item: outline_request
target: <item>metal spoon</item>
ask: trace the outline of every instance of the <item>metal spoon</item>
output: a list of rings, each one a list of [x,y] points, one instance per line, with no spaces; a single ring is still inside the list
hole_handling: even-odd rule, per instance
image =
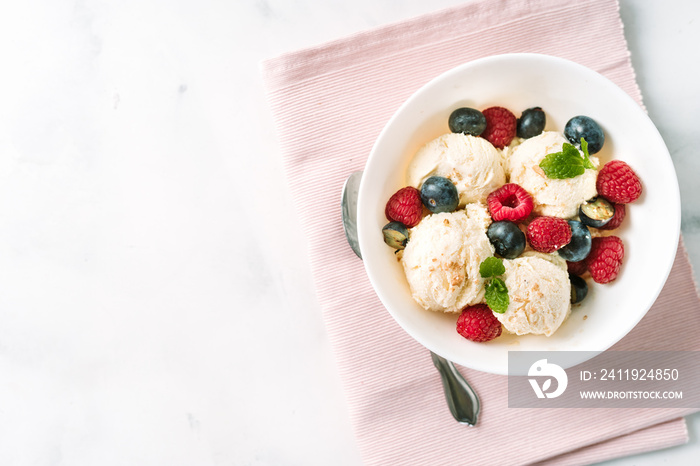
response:
[[[480,401],[474,390],[457,370],[452,362],[445,359],[431,351],[431,356],[434,364],[440,373],[444,391],[449,408],[453,416],[458,422],[472,426],[476,425],[480,407]],[[341,201],[343,224],[348,243],[357,256],[362,259],[358,241],[356,217],[357,211],[357,199],[362,173],[358,171],[351,174],[344,183]]]

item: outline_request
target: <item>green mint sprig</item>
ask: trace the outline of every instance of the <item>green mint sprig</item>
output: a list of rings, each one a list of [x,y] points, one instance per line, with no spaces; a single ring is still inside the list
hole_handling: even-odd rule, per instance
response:
[[[482,261],[479,268],[480,274],[483,278],[491,278],[486,282],[485,295],[486,303],[492,311],[499,313],[503,313],[507,310],[509,303],[508,291],[504,281],[496,276],[505,274],[505,268],[502,259],[491,256]]]
[[[504,281],[502,279],[495,277],[488,282],[486,286],[485,295],[486,303],[492,311],[499,313],[505,313],[509,305],[509,297],[507,288]]]
[[[596,169],[591,161],[588,149],[588,144],[582,136],[581,141],[581,149],[583,153],[583,158],[575,146],[568,143],[563,144],[562,151],[546,155],[539,165],[542,169],[547,177],[551,179],[561,179],[572,178],[583,174],[586,169]]]
[[[487,278],[499,275],[505,274],[505,268],[502,259],[495,257],[491,256],[482,261],[479,268],[479,271],[482,278]]]

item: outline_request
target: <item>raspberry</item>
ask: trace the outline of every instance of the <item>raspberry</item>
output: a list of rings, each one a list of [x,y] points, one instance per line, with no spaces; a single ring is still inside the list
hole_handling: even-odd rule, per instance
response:
[[[473,306],[469,306],[463,309],[457,321],[457,332],[465,338],[475,342],[484,342],[492,340],[500,336],[502,332],[502,328],[500,323],[491,310],[486,304],[478,304]]]
[[[625,162],[618,160],[614,160],[605,164],[600,170],[597,177],[596,188],[599,194],[611,202],[621,204],[631,203],[640,197],[642,190],[642,186],[640,180],[634,171]]]
[[[583,275],[587,271],[587,267],[584,260],[580,261],[574,262],[567,261],[567,268],[569,273],[579,276]]]
[[[534,219],[527,227],[527,238],[532,248],[539,252],[550,253],[555,251],[568,244],[571,240],[572,233],[571,228],[565,219],[553,217],[542,216]]]
[[[501,107],[491,107],[486,109],[482,112],[486,120],[486,129],[481,133],[481,137],[486,139],[497,148],[501,149],[510,144],[516,134],[517,120],[514,114],[505,108]]]
[[[619,272],[624,254],[624,246],[620,238],[616,236],[593,237],[591,251],[584,261],[594,281],[602,284],[611,282],[616,278]]]
[[[509,220],[517,223],[528,217],[532,210],[534,205],[533,200],[529,193],[522,187],[514,183],[508,183],[490,194],[487,198],[487,202],[493,221]]]
[[[614,214],[612,218],[605,224],[598,229],[605,230],[611,230],[615,229],[619,227],[623,221],[626,215],[626,209],[624,204],[613,204],[614,210]]]
[[[390,220],[400,222],[409,227],[416,226],[420,221],[422,217],[422,213],[423,205],[421,199],[419,190],[409,186],[401,189],[391,196],[385,207],[385,215]]]

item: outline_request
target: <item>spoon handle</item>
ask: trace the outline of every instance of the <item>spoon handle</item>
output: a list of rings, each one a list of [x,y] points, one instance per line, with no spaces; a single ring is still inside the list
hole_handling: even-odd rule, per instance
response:
[[[480,408],[480,403],[476,393],[456,369],[453,363],[431,352],[432,359],[440,373],[447,402],[453,417],[459,422],[472,426],[476,425],[478,415]],[[343,188],[341,202],[343,223],[348,243],[357,256],[362,259],[357,233],[356,215],[357,207],[357,200],[362,173],[360,170],[351,174],[347,179]]]
[[[472,426],[476,425],[480,408],[480,403],[478,397],[472,388],[455,367],[453,363],[432,352],[431,353],[432,359],[441,376],[443,387],[449,408],[453,416],[458,422]]]

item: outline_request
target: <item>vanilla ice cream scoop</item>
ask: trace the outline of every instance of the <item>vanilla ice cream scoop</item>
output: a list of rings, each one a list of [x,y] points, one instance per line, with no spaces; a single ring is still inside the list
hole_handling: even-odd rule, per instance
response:
[[[486,235],[486,231],[491,221],[488,212],[484,206],[477,204],[468,204],[465,209],[453,212],[433,214],[426,217],[415,227],[410,230],[410,237],[401,260],[412,295],[416,302],[427,310],[449,312],[459,312],[466,306],[482,302],[484,298],[484,281],[479,272],[479,265],[484,259],[493,255],[494,250]]]
[[[406,177],[407,185],[419,188],[425,179],[434,175],[445,177],[451,180],[457,188],[459,194],[460,206],[476,202],[485,203],[487,195],[505,183],[505,171],[502,164],[502,155],[493,145],[483,138],[459,133],[447,133],[429,142],[416,153],[409,165]]]
[[[534,200],[534,212],[539,215],[559,217],[568,219],[577,215],[580,204],[596,196],[596,184],[597,170],[587,168],[582,175],[566,179],[551,179],[547,177],[539,164],[548,154],[562,151],[563,143],[568,142],[562,135],[556,132],[544,132],[537,136],[526,140],[521,144],[514,148],[507,158],[506,167],[510,177],[510,182],[518,184],[531,194]],[[590,157],[591,161],[596,168],[599,164],[598,157]]]
[[[560,326],[570,313],[571,286],[568,276],[566,261],[556,254],[546,254],[535,252],[526,252],[516,259],[503,261],[506,270],[503,277],[508,290],[509,300],[509,306],[504,314],[494,313],[507,331],[518,335],[529,334],[543,334],[550,337]]]

